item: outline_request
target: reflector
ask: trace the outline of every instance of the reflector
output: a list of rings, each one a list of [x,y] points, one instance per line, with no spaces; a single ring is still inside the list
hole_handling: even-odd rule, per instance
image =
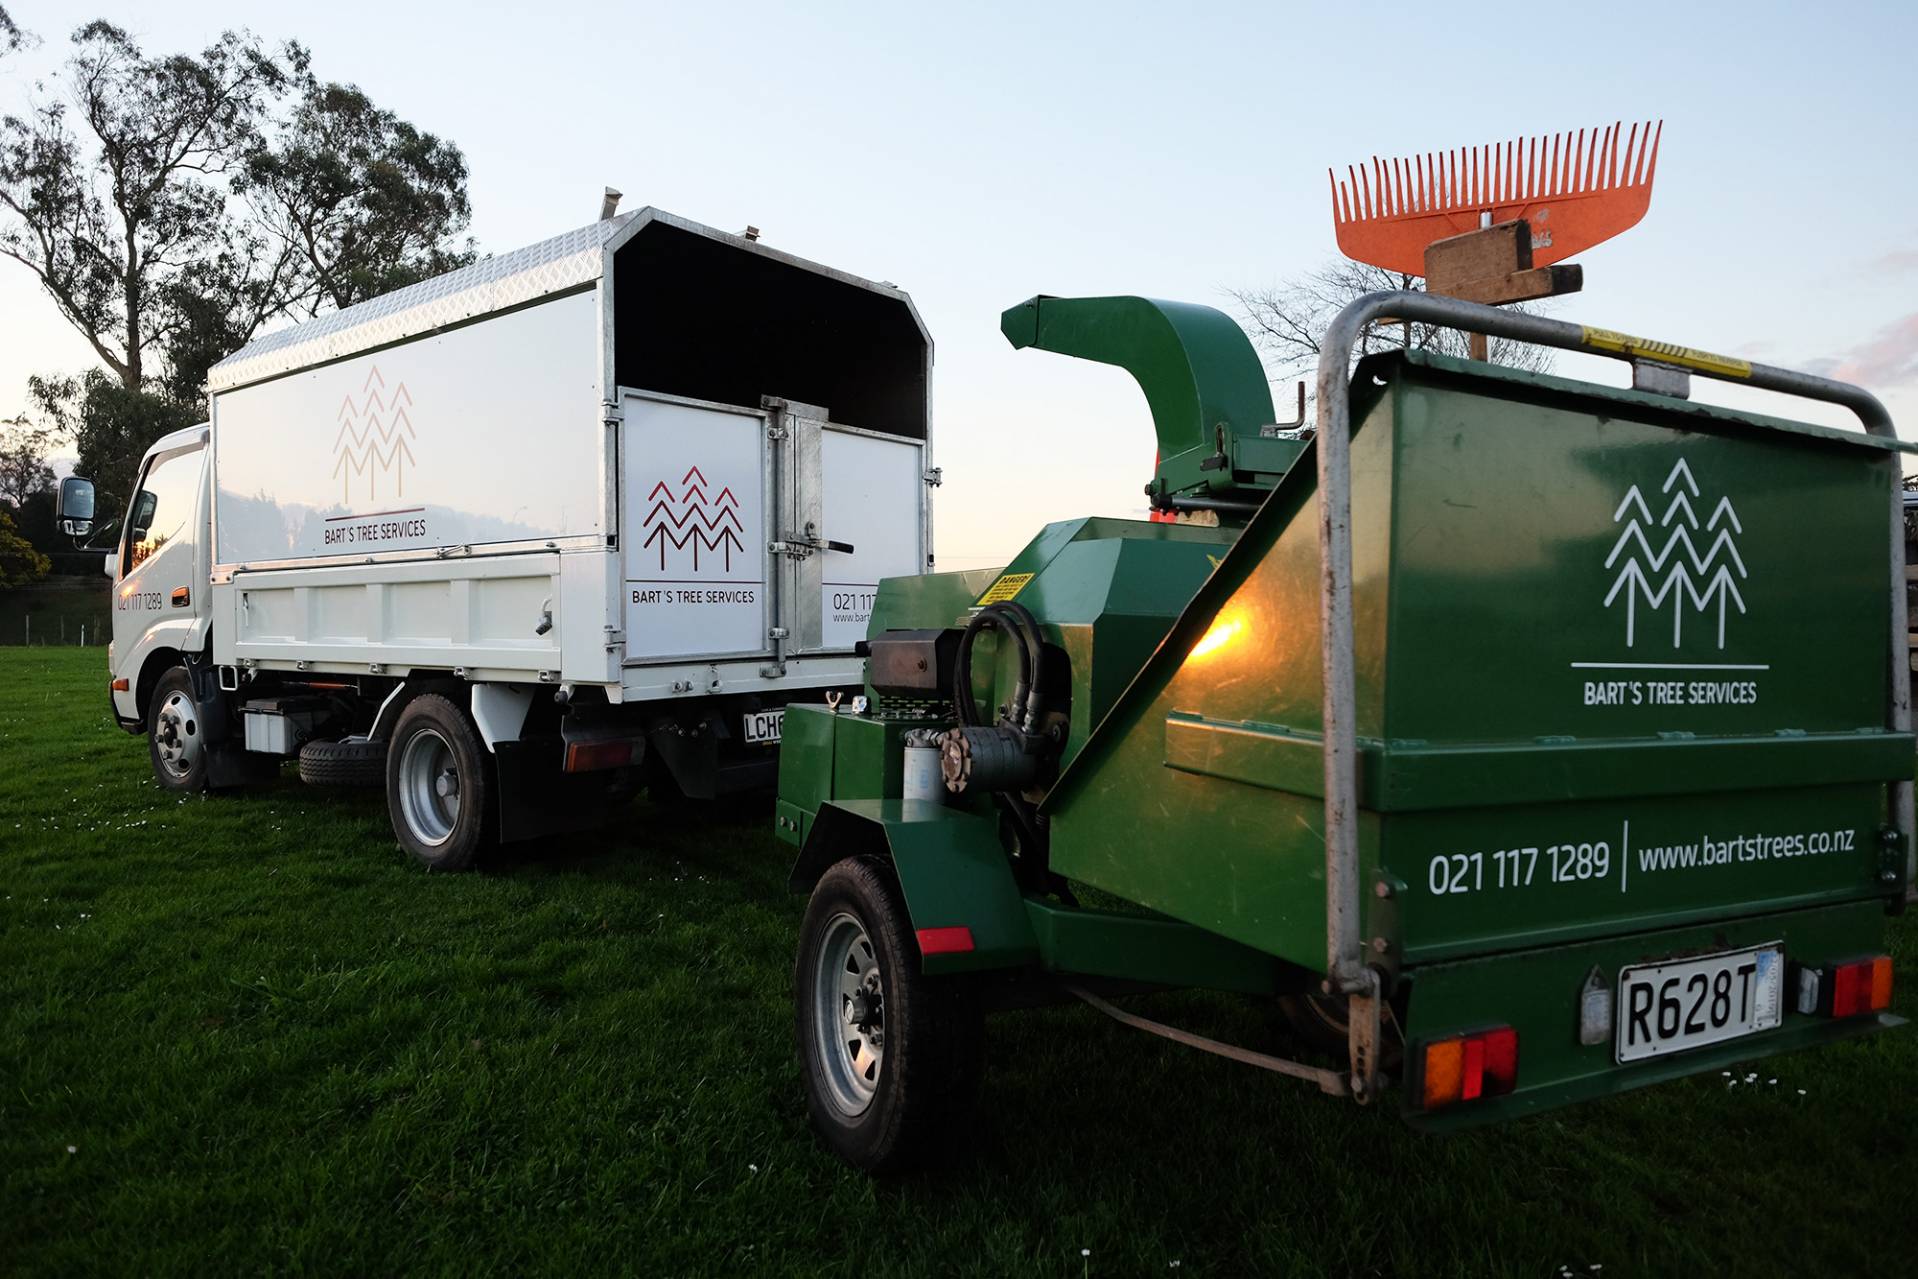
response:
[[[1872,962],[1868,1011],[1884,1011],[1889,1007],[1892,987],[1892,962],[1890,956],[1880,956]]]
[[[916,935],[922,955],[972,952],[976,946],[968,926],[948,926],[918,929]]]
[[[1423,1107],[1431,1109],[1459,1100],[1463,1081],[1464,1053],[1463,1040],[1451,1039],[1429,1044],[1425,1051],[1423,1078]]]

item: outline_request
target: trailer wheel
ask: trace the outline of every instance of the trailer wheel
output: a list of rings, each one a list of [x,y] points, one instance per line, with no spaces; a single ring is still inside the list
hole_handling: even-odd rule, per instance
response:
[[[209,754],[203,716],[195,696],[192,679],[185,666],[174,666],[163,673],[155,685],[149,702],[148,729],[150,763],[161,788],[177,792],[198,792],[206,790]]]
[[[385,776],[390,820],[397,838],[413,857],[432,870],[468,869],[495,840],[490,776],[483,742],[467,715],[449,699],[437,694],[421,694],[406,705],[388,742]]]
[[[976,991],[966,980],[923,976],[917,943],[895,879],[885,863],[867,856],[838,861],[816,884],[805,915],[795,970],[796,1039],[811,1119],[827,1145],[849,1163],[872,1172],[892,1171],[922,1163],[967,1122],[983,1070],[983,1019]]]
[[[302,783],[322,787],[378,787],[385,784],[387,743],[376,739],[350,738],[334,741],[317,740],[305,743],[299,753],[298,771]]]

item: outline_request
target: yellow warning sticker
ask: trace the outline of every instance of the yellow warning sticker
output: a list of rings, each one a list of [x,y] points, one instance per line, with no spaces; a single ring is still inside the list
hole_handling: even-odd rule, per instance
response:
[[[1727,377],[1748,378],[1751,374],[1751,363],[1747,361],[1706,351],[1638,337],[1610,330],[1586,326],[1582,328],[1584,342],[1592,347],[1625,355]]]
[[[1002,574],[976,602],[977,607],[1013,599],[1035,577],[1034,573]]]

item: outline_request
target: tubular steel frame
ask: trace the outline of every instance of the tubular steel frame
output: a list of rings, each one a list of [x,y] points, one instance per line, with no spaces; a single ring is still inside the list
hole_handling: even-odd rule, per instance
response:
[[[1357,830],[1354,640],[1350,454],[1350,373],[1353,354],[1366,328],[1381,319],[1416,322],[1627,361],[1673,365],[1704,376],[1849,408],[1870,435],[1897,440],[1894,424],[1879,399],[1856,385],[1605,331],[1603,344],[1594,341],[1595,329],[1422,292],[1382,291],[1360,296],[1337,315],[1326,333],[1317,370],[1318,426],[1316,445],[1321,563],[1320,622],[1322,647],[1324,792],[1327,913],[1327,987],[1350,997],[1351,1091],[1363,1101],[1375,1094],[1380,1007],[1380,975],[1366,963],[1359,925],[1361,899]],[[1890,601],[1888,727],[1908,733],[1912,726],[1907,638],[1902,477],[1898,452],[1884,460],[1895,476],[1890,488]],[[1914,828],[1912,780],[1891,784],[1891,813],[1899,835],[1911,841]]]

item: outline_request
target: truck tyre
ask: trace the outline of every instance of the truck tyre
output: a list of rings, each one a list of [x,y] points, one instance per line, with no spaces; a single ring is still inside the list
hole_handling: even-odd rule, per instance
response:
[[[299,756],[299,777],[307,785],[341,788],[376,788],[385,784],[387,747],[384,741],[361,738],[350,738],[336,741],[311,741],[302,746]]]
[[[467,870],[496,840],[489,762],[482,740],[468,716],[454,703],[440,694],[423,694],[408,702],[392,733],[386,755],[385,779],[390,820],[399,843],[429,870]]]
[[[151,694],[147,720],[150,762],[156,778],[163,790],[199,793],[207,788],[209,753],[202,713],[196,698],[190,672],[183,666],[174,666],[161,675]]]
[[[807,905],[795,969],[796,1038],[810,1117],[826,1144],[850,1164],[875,1173],[921,1165],[967,1124],[983,1071],[983,1019],[975,987],[964,978],[924,976],[916,939],[894,875],[887,863],[867,856],[838,861],[818,882]]]

